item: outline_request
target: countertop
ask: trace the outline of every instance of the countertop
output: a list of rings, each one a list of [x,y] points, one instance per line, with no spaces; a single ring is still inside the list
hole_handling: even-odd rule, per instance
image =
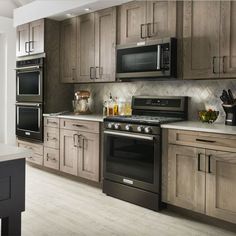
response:
[[[9,161],[19,159],[30,157],[31,153],[32,152],[28,150],[23,148],[20,148],[13,146],[0,143],[0,162]]]
[[[213,133],[228,134],[236,135],[236,126],[229,126],[222,123],[212,123],[214,124],[203,123],[199,121],[182,121],[184,122],[180,122],[165,124],[161,125],[162,128],[175,129],[192,131],[209,132]]]
[[[53,113],[49,114],[43,114],[43,116],[48,117],[54,117],[68,119],[72,119],[81,120],[90,121],[103,122],[104,116],[100,114],[95,114],[81,115],[77,115],[73,113],[60,114],[58,113]]]

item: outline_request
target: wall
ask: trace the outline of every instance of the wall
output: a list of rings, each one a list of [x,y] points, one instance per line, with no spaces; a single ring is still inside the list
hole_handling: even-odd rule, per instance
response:
[[[124,83],[108,83],[75,85],[75,90],[84,89],[88,90],[92,93],[92,97],[90,100],[90,105],[93,112],[98,113],[102,113],[102,105],[103,101],[109,98],[110,91],[114,97],[122,98],[130,100],[133,95],[148,95],[171,96],[190,96],[189,111],[189,119],[193,120],[197,119],[197,115],[199,110],[211,108],[220,111],[220,115],[217,122],[223,122],[225,115],[221,105],[221,101],[219,98],[222,92],[222,89],[226,89],[230,88],[236,97],[236,80],[210,80],[188,81],[178,80],[176,81],[148,81]]]
[[[16,44],[15,40],[16,38],[15,33],[15,29],[13,26],[13,20],[9,18],[4,17],[0,17],[0,110],[1,108],[0,117],[0,141],[5,143],[14,144],[16,139],[15,138],[15,69],[14,71],[16,58],[15,55],[15,44]]]

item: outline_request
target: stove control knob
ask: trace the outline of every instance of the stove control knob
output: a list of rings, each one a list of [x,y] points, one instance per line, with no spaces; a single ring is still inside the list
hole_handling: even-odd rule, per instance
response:
[[[125,130],[130,131],[132,130],[132,126],[130,125],[126,125],[125,128]]]
[[[121,125],[117,123],[114,125],[114,127],[117,131],[118,130],[121,128]]]
[[[112,123],[108,123],[107,127],[110,129],[113,129],[114,128],[114,124]]]
[[[138,126],[137,129],[138,132],[143,132],[144,131],[144,127],[142,126]]]
[[[152,128],[148,126],[147,127],[146,126],[144,130],[145,132],[146,133],[152,133]]]

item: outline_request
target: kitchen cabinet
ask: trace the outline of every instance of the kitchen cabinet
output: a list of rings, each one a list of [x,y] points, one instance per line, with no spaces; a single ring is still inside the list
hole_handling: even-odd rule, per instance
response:
[[[201,159],[201,155],[204,155],[205,151],[204,149],[183,146],[169,145],[168,160],[169,165],[168,168],[169,177],[168,182],[169,191],[168,194],[168,201],[175,205],[192,210],[199,212],[204,213],[205,207],[205,164],[201,168],[199,163],[206,164],[200,161]]]
[[[61,119],[60,122],[60,170],[64,172],[94,181],[99,182],[100,156],[100,139],[99,122],[83,121],[68,119]]]
[[[235,224],[236,222],[236,200],[235,202],[236,194],[236,153],[216,151],[214,150],[207,150],[206,153],[208,167],[206,177],[206,190],[207,188],[206,197],[206,214],[217,218],[231,222]]]
[[[162,192],[163,201],[173,205],[191,210],[236,224],[236,206],[235,202],[236,194],[236,150],[235,145],[236,135],[212,134],[214,133],[187,131],[170,129],[163,131],[165,139],[163,141],[168,149],[163,156],[163,172],[162,176],[163,194]]]
[[[134,1],[123,5],[119,7],[118,22],[119,25],[118,30],[118,44],[124,44],[142,42],[142,41],[160,39],[166,37],[176,37],[176,13],[177,9],[176,6],[176,1]]]
[[[61,22],[60,29],[60,76],[61,82],[68,83],[72,83],[76,81],[77,79],[77,74],[78,72],[76,67],[77,47],[77,18],[72,18]]]
[[[233,1],[184,1],[183,6],[183,75],[184,79],[228,78],[234,78],[236,75],[236,36],[235,32],[236,30],[235,23],[236,19],[235,15],[236,11],[236,3]]]
[[[16,32],[17,36],[16,37],[16,56],[18,57],[43,53],[44,51],[44,19],[39,19],[41,20],[34,21],[30,23],[22,25],[17,27]]]

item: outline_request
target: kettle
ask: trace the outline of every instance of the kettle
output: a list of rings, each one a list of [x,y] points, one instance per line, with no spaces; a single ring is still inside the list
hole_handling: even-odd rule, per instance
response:
[[[89,114],[91,113],[89,107],[89,103],[90,93],[89,91],[81,90],[76,92],[75,93],[75,97],[73,101],[72,102],[75,114]]]

